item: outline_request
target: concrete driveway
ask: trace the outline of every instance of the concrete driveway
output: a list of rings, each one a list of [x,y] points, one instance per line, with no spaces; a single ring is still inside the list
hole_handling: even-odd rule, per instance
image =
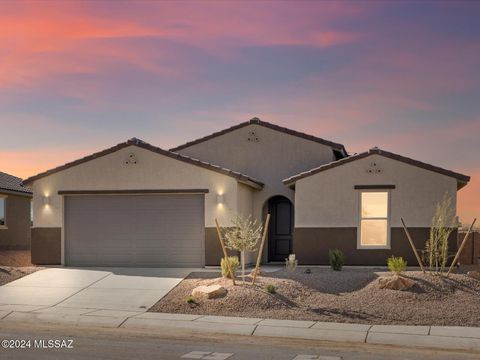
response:
[[[52,268],[42,270],[0,287],[0,311],[26,311],[69,314],[70,315],[79,315],[88,313],[103,314],[111,316],[139,313],[146,311],[181,281],[191,272],[200,269],[172,268],[161,269],[157,268]]]

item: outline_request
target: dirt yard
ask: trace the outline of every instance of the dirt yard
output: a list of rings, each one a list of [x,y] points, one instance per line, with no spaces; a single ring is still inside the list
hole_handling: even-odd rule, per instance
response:
[[[324,268],[311,268],[311,274],[304,274],[304,268],[299,268],[293,273],[282,270],[257,278],[258,282],[255,286],[248,285],[232,286],[231,281],[219,278],[219,273],[192,273],[165,297],[152,307],[149,311],[156,312],[182,313],[303,320],[377,324],[442,325],[480,326],[480,281],[470,278],[463,274],[452,274],[449,279],[411,271],[404,274],[416,283],[412,289],[407,291],[381,290],[377,286],[378,277],[389,273],[362,268],[348,268],[338,272]],[[187,304],[186,299],[197,285],[222,284],[229,292],[224,298],[205,300],[195,299],[195,304]],[[265,289],[266,284],[273,284],[276,288],[276,294],[269,294]]]

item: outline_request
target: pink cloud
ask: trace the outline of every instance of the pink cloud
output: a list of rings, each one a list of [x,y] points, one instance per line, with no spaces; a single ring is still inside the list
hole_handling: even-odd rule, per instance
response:
[[[133,51],[129,46],[111,40],[121,38],[153,37],[201,48],[216,56],[234,56],[236,49],[243,46],[296,45],[327,47],[356,41],[359,34],[332,30],[329,25],[333,16],[359,16],[359,7],[327,3],[323,4],[320,11],[314,14],[310,12],[308,7],[296,6],[291,3],[277,3],[273,12],[270,3],[255,3],[231,2],[227,4],[218,2],[190,2],[187,9],[184,3],[134,3],[115,4],[113,16],[106,17],[95,14],[95,3],[63,2],[23,2],[16,5],[1,3],[0,8],[0,54],[2,58],[0,65],[0,87],[29,87],[61,73],[93,73],[107,69],[112,61],[122,61],[161,76],[182,76],[188,69],[179,69],[179,62],[175,62],[176,56],[165,44],[159,49],[137,48]],[[285,16],[290,16],[288,24],[281,19]]]
[[[2,151],[0,154],[0,170],[18,177],[25,178],[66,163],[90,154],[101,149],[96,149],[87,147],[80,149],[72,149],[71,147],[62,149],[56,148],[37,149],[34,151]]]

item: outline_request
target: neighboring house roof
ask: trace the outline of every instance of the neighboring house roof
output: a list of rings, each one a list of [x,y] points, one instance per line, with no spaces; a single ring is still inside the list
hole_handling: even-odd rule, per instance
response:
[[[305,172],[300,173],[283,180],[283,183],[289,186],[293,186],[297,180],[343,165],[369,156],[374,155],[378,155],[402,162],[428,170],[448,176],[457,179],[459,189],[465,186],[471,178],[468,176],[448,170],[429,164],[416,160],[393,153],[380,149],[375,147],[365,152],[353,155],[346,158],[331,162]]]
[[[18,193],[22,195],[27,195],[32,196],[32,190],[28,187],[22,185],[22,179],[6,173],[0,171],[0,192],[9,192]]]
[[[30,177],[22,182],[24,184],[28,184],[39,179],[64,170],[75,166],[98,158],[112,153],[129,146],[135,146],[181,161],[197,166],[223,174],[234,178],[238,181],[256,189],[261,189],[264,185],[262,182],[244,174],[199,160],[194,158],[156,147],[137,138],[133,138],[129,140],[107,149],[57,167],[34,176]]]
[[[184,144],[171,149],[169,150],[175,152],[203,142],[249,125],[257,125],[298,137],[332,147],[334,149],[342,152],[345,157],[347,153],[344,145],[326,140],[321,138],[317,137],[293,130],[273,124],[263,121],[256,117],[255,117],[250,120],[231,127],[204,137],[188,142]]]

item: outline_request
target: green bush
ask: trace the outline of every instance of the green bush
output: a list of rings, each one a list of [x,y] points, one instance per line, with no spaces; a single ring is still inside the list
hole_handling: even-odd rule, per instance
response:
[[[405,271],[407,266],[407,262],[401,257],[399,257],[391,256],[391,257],[387,259],[387,261],[388,269],[393,273],[398,275]]]
[[[336,271],[340,271],[342,268],[346,260],[346,258],[344,254],[341,250],[337,249],[333,249],[335,250],[329,250],[329,259],[331,268]]]
[[[194,304],[195,302],[194,297],[190,295],[190,297],[189,295],[186,299],[187,304]]]
[[[222,276],[225,278],[232,278],[231,274],[229,272],[228,268],[227,263],[223,257],[221,260],[221,268]],[[239,266],[239,260],[237,256],[232,256],[227,258],[230,263],[231,268],[234,273],[235,274]]]
[[[276,292],[276,287],[272,284],[267,284],[266,286],[265,284],[265,289],[268,293],[273,294],[277,293]]]

